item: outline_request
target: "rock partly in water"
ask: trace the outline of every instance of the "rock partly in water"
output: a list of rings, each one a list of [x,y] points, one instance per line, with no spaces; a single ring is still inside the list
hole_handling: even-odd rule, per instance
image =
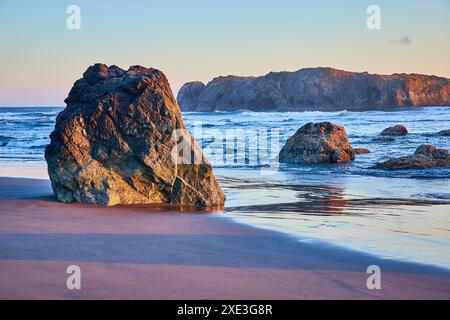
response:
[[[182,116],[165,75],[159,70],[137,66],[132,66],[126,71],[114,66],[109,67],[103,64],[97,64],[88,68],[81,79],[77,80],[66,99],[67,107],[58,115],[54,131],[50,134],[51,142],[46,148],[45,156],[53,189],[59,202],[78,202],[107,205],[146,203],[169,203],[179,205],[194,205],[198,207],[211,207],[223,205],[225,197],[213,174],[211,165],[204,158],[201,150],[184,127]],[[194,163],[187,161],[179,161],[180,145],[182,141],[189,144],[190,152],[186,152],[185,144],[183,151],[203,160]]]
[[[392,159],[376,165],[372,167],[372,169],[393,170],[421,169],[425,169],[435,167],[443,167],[450,166],[450,156],[448,150],[443,149],[439,149],[432,145],[420,145],[416,150],[414,154],[410,156],[406,156]]]
[[[439,135],[444,136],[450,136],[450,129],[448,130],[443,130],[439,132]]]
[[[408,132],[407,128],[403,125],[396,125],[391,127],[390,127],[383,130],[380,134],[380,135],[385,136],[404,136],[408,134]]]
[[[296,163],[330,163],[347,162],[355,159],[354,153],[347,136],[344,127],[328,122],[320,123],[309,123],[300,128],[293,136],[289,138],[280,152],[279,157],[279,162]]]
[[[364,148],[354,148],[353,150],[355,154],[367,154],[372,152],[368,149]]]
[[[374,141],[379,142],[391,142],[396,141],[396,139],[392,137],[377,137],[373,139]]]
[[[180,89],[177,99],[180,106],[184,111],[233,111],[245,109],[256,111],[336,111],[342,110],[357,111],[398,108],[405,106],[450,106],[450,79],[441,77],[416,74],[402,74],[382,75],[350,72],[329,68],[306,68],[293,72],[271,72],[265,76],[255,77],[223,76],[215,78],[205,85],[200,82],[193,82],[187,83]]]

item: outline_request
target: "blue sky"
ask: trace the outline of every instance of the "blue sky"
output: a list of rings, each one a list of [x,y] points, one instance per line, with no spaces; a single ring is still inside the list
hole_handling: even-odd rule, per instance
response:
[[[45,1],[0,0],[0,68],[0,106],[64,105],[63,101],[75,80],[79,78],[88,66],[97,62],[116,64],[124,68],[136,64],[158,68],[166,74],[175,93],[184,82],[196,80],[207,81],[216,76],[229,74],[244,75],[262,75],[271,71],[296,70],[305,67],[328,66],[351,71],[367,71],[373,73],[415,72],[450,77],[450,0],[416,0],[377,1],[351,0],[342,1],[328,0],[304,1],[297,0],[221,1],[206,0],[124,1],[63,0]],[[381,9],[381,30],[371,31],[366,28],[366,7],[376,3]],[[66,29],[67,8],[72,3],[81,8],[81,30]]]

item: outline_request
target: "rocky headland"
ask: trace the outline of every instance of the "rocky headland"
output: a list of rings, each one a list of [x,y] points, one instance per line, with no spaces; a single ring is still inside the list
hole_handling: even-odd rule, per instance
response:
[[[272,72],[264,76],[256,77],[224,76],[215,78],[206,85],[199,81],[186,83],[180,90],[177,97],[178,103],[183,111],[197,111],[201,112],[216,111],[233,111],[245,109],[255,111],[333,111],[346,110],[357,111],[394,109],[402,107],[429,106],[450,106],[450,79],[436,76],[416,74],[403,74],[381,75],[376,74],[348,72],[331,68],[307,68],[292,72]]]

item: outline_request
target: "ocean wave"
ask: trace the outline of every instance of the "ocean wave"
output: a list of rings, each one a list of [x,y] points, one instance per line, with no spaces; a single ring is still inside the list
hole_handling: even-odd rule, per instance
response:
[[[233,137],[240,138],[243,132],[248,135],[254,137],[256,131],[262,129],[271,134],[274,129],[278,129],[280,148],[284,145],[285,141],[301,126],[309,122],[331,121],[344,126],[348,134],[350,141],[354,147],[368,148],[373,153],[357,157],[356,161],[346,166],[304,166],[300,168],[290,166],[286,169],[304,174],[330,175],[337,174],[378,176],[383,177],[438,178],[446,178],[450,175],[450,171],[394,172],[375,172],[367,168],[379,162],[392,158],[412,154],[419,145],[425,143],[430,143],[442,148],[448,148],[448,138],[436,135],[441,129],[450,128],[450,118],[441,115],[450,112],[450,108],[436,108],[430,107],[412,111],[398,110],[394,112],[379,111],[355,112],[344,109],[339,111],[329,112],[320,111],[284,112],[261,112],[248,110],[205,112],[184,112],[183,116],[188,129],[195,134],[192,129],[197,121],[203,124],[203,138],[208,138],[217,130],[232,135],[231,129],[240,129]],[[0,126],[2,151],[12,158],[17,157],[18,161],[23,153],[43,153],[45,147],[49,141],[48,137],[53,128],[56,116],[63,108],[50,109],[36,108],[25,110],[19,109],[0,110]],[[410,134],[405,137],[398,137],[394,142],[379,142],[379,134],[386,126],[397,123],[406,124]],[[266,152],[266,146],[258,147],[251,145],[249,153]],[[206,141],[203,146],[211,148],[223,147],[218,144],[212,145]],[[241,152],[238,158],[248,157]],[[202,137],[195,137],[198,141]],[[228,166],[235,167],[235,163]]]
[[[13,137],[5,136],[0,135],[0,147],[3,147],[7,145],[10,141],[14,139]]]
[[[43,145],[37,145],[31,146],[28,148],[33,149],[45,149],[48,144],[41,144]]]
[[[370,169],[364,170],[359,171],[349,172],[351,174],[369,176],[377,177],[396,178],[416,179],[427,180],[441,179],[450,180],[450,168],[428,168],[430,169],[416,170],[390,170],[392,171]]]

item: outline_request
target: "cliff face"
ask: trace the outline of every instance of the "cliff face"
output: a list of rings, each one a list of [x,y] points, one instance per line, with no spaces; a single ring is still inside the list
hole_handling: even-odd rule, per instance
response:
[[[200,82],[193,82],[187,83],[180,89],[177,99],[182,111],[231,111],[245,109],[256,111],[321,111],[354,110],[358,111],[413,106],[439,106],[450,105],[450,79],[440,77],[415,74],[404,74],[382,75],[349,72],[328,68],[310,68],[292,72],[273,72],[261,77],[247,77],[229,76],[216,78],[205,85]]]

